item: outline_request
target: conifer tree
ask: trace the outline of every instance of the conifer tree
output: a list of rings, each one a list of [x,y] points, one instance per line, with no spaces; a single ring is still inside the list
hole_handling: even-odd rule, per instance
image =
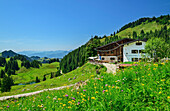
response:
[[[44,82],[46,79],[45,74],[43,80]]]
[[[5,73],[2,69],[1,72],[0,78],[3,78],[5,75]]]
[[[137,34],[134,30],[133,32],[133,39],[136,39],[137,38]]]
[[[37,76],[36,78],[36,83],[39,83],[40,81]]]
[[[11,90],[11,86],[14,84],[13,80],[11,76],[5,75],[3,79],[2,80],[1,88],[1,92],[9,92]]]
[[[52,72],[51,71],[51,75],[50,79],[52,79],[54,76]]]

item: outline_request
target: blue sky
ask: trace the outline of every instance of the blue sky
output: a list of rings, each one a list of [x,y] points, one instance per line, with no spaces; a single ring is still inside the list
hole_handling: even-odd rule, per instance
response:
[[[101,36],[105,35],[109,35],[120,28],[124,25],[130,22],[138,19],[142,17],[149,17],[170,14],[170,0],[0,0],[0,51],[11,49],[18,52],[18,51],[31,50],[38,51],[67,50],[74,49],[82,45],[88,41],[92,35],[97,35]]]

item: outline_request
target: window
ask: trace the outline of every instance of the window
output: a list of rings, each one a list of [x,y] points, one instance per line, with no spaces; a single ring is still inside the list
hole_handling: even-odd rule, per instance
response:
[[[142,45],[142,42],[136,42],[136,45]]]
[[[138,61],[138,58],[132,58],[133,63],[134,62]]]
[[[106,53],[109,54],[109,51]]]
[[[105,58],[102,58],[102,60],[105,60]]]
[[[111,54],[114,54],[114,51],[111,51]]]
[[[110,60],[115,60],[115,58],[110,58]]]
[[[126,54],[128,54],[127,52]]]
[[[139,53],[145,53],[145,51],[143,50],[139,50]]]
[[[131,53],[138,53],[138,50],[132,50]]]

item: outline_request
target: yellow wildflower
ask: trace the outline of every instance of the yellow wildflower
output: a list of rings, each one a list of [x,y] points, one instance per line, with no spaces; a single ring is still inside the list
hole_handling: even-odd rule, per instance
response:
[[[141,85],[144,86],[144,84]]]
[[[99,91],[94,92],[97,94],[98,92]]]
[[[108,92],[108,90],[104,90],[107,92]]]
[[[115,86],[112,86],[113,89]]]
[[[158,67],[158,64],[154,64],[154,66]]]
[[[163,65],[165,65],[165,63],[160,63]]]
[[[150,76],[150,74],[147,75]]]
[[[67,105],[65,104],[63,104],[63,107]]]
[[[62,100],[62,98],[58,98],[58,100]]]
[[[68,106],[69,110],[71,107],[72,106]]]
[[[103,79],[100,80],[103,81]]]
[[[68,103],[73,103],[70,101],[68,101]]]
[[[161,92],[160,90],[159,94],[163,93]]]
[[[163,81],[165,81],[165,79],[160,80]]]
[[[143,76],[142,76],[143,78],[145,77]]]
[[[85,95],[82,96],[85,97]]]
[[[168,96],[167,99],[170,99],[170,96]]]
[[[94,75],[91,75],[91,77],[94,77]]]
[[[109,85],[108,87],[110,88],[112,86]]]
[[[94,87],[95,89],[97,88],[95,87]]]
[[[92,97],[90,98],[95,100],[95,97]]]
[[[160,89],[162,89],[161,86]]]
[[[62,104],[64,103],[59,103]]]
[[[76,93],[79,94],[79,92]]]
[[[137,78],[134,79],[137,80]]]

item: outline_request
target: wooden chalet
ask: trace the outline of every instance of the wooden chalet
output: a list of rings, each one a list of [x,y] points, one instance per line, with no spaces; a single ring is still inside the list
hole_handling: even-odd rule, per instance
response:
[[[113,42],[103,46],[98,47],[95,49],[97,52],[98,56],[98,60],[105,62],[124,62],[124,45],[129,45],[130,43],[134,43],[134,42],[136,43],[136,47],[132,47],[135,48],[142,49],[145,47],[140,47],[138,46],[142,44],[142,42],[146,42],[144,41],[141,42],[141,40],[136,40],[128,38],[124,38],[124,39]]]

